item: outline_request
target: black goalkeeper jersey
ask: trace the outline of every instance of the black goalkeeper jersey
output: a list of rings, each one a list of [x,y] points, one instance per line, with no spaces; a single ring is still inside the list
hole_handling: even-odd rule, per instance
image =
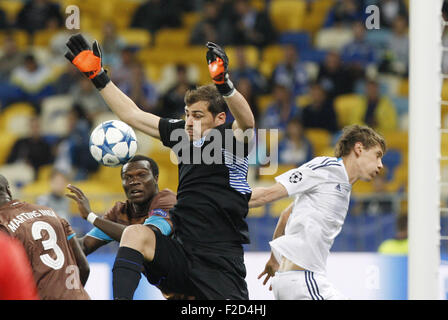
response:
[[[173,150],[178,157],[178,165],[179,183],[177,193],[177,203],[170,212],[174,225],[175,236],[183,241],[203,243],[216,248],[233,244],[249,243],[248,227],[245,218],[248,212],[248,205],[251,195],[251,190],[247,181],[249,145],[236,141],[230,123],[223,124],[213,129],[203,138],[194,142],[190,141],[184,129],[185,120],[161,119],[159,125],[159,130],[162,143]]]

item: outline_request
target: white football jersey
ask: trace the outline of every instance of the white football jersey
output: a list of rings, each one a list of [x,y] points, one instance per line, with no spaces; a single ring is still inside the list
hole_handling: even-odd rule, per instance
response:
[[[270,242],[271,247],[276,259],[280,262],[283,256],[302,268],[318,273],[325,273],[327,258],[335,238],[341,231],[349,206],[351,187],[345,167],[341,158],[329,157],[318,157],[275,178],[280,183],[286,188],[289,195],[295,197],[293,208],[290,216],[287,222],[284,235]]]

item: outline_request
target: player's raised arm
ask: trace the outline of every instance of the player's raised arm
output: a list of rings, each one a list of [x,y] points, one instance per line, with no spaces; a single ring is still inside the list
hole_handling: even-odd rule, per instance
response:
[[[288,197],[288,193],[285,187],[281,183],[277,183],[269,187],[259,187],[253,188],[251,196],[249,203],[249,208],[262,206],[266,204],[283,198]]]
[[[66,45],[70,50],[64,55],[68,60],[89,78],[98,90],[112,111],[123,121],[135,128],[147,134],[156,138],[160,138],[158,127],[160,118],[153,114],[143,111],[127,96],[117,87],[112,82],[102,66],[102,59],[100,46],[96,40],[93,42],[92,49],[81,34],[77,34],[70,37]]]
[[[213,81],[226,102],[235,120],[231,128],[234,130],[236,139],[242,141],[245,137],[250,139],[253,135],[253,129],[255,126],[255,120],[250,106],[242,94],[235,89],[233,83],[230,81],[228,71],[228,58],[224,50],[216,44],[208,41],[206,45],[208,49],[206,56],[209,71]],[[247,130],[250,130],[250,135],[246,135],[242,134]]]

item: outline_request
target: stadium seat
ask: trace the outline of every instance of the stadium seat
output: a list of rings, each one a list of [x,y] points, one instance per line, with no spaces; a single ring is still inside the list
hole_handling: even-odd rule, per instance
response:
[[[310,12],[307,11],[304,17],[303,25],[303,29],[309,32],[314,36],[316,32],[320,30],[323,24],[329,10],[334,4],[334,0],[320,0],[318,1],[313,1],[309,3],[310,8]]]
[[[403,155],[407,155],[408,149],[408,132],[406,131],[394,131],[390,132],[385,132],[383,135],[387,145],[388,150],[389,149],[393,149],[400,150],[400,151]]]
[[[246,46],[242,47],[245,58],[248,65],[252,67],[257,67],[259,62],[259,51],[256,47],[252,46]],[[233,46],[226,46],[225,49],[227,55],[229,59],[229,61],[233,61],[233,65],[235,65],[237,60],[237,52],[238,48]]]
[[[339,51],[347,44],[353,40],[353,33],[351,29],[340,27],[334,27],[322,29],[316,33],[315,44],[316,49],[327,50],[335,50]]]
[[[33,36],[33,44],[34,46],[47,47],[50,45],[50,42],[52,38],[57,32],[58,31],[48,30],[44,29],[44,30],[37,30]]]
[[[388,149],[385,155],[383,156],[382,161],[383,165],[387,168],[386,176],[386,180],[388,181],[392,180],[395,171],[398,166],[402,163],[403,159],[402,155],[400,151],[396,149]]]
[[[1,140],[0,149],[0,165],[4,164],[5,163],[14,144],[17,139],[17,136],[8,131],[0,131]]]
[[[337,117],[338,125],[342,128],[348,125],[354,124],[354,115],[357,109],[361,107],[363,103],[363,99],[362,96],[355,94],[347,94],[341,95],[336,97],[334,101],[334,107]]]
[[[321,156],[331,145],[331,133],[324,129],[314,128],[310,128],[305,130],[305,137],[309,140],[313,147],[314,155],[317,156]]]
[[[12,35],[13,39],[14,39],[17,46],[20,50],[25,50],[28,48],[30,39],[28,34],[25,31],[16,29],[13,31],[7,31],[9,32],[4,31],[0,32],[0,43],[3,44],[7,35]]]
[[[34,180],[34,169],[29,165],[24,162],[19,162],[11,164],[7,164],[0,167],[0,174],[4,176],[8,179],[11,189],[12,193],[15,198],[20,198],[21,194],[21,189],[25,186],[30,183]]]
[[[168,28],[164,29],[158,30],[155,36],[155,46],[162,48],[170,48],[174,49],[181,50],[187,46],[189,41],[190,31],[185,28]]]
[[[275,217],[279,217],[284,210],[293,202],[293,199],[287,198],[273,202],[272,204],[271,204],[269,212],[271,216]]]
[[[145,29],[123,29],[118,32],[119,36],[123,38],[127,45],[142,48],[144,48],[150,45],[151,41],[151,34]]]
[[[35,110],[31,104],[24,102],[18,102],[8,106],[2,111],[0,121],[0,130],[6,131],[19,137],[25,136],[29,134],[29,123],[31,118],[35,116]]]
[[[287,32],[281,33],[278,40],[279,44],[283,45],[286,44],[291,44],[295,46],[299,51],[306,50],[307,50],[312,46],[310,33],[306,32],[302,31],[303,32]]]
[[[391,99],[396,109],[398,116],[401,116],[405,114],[408,114],[409,110],[409,100],[407,97],[403,97],[391,96]]]
[[[42,131],[44,135],[55,135],[60,137],[64,136],[68,133],[69,127],[68,118],[68,114],[72,107],[73,101],[73,97],[70,95],[56,95],[45,98],[42,102],[41,119],[41,124]]]
[[[303,24],[305,13],[306,5],[305,1],[287,0],[283,0],[281,1],[272,1],[270,4],[269,14],[272,22],[276,30],[280,32],[291,31],[298,31],[303,30]]]
[[[190,30],[199,22],[201,18],[201,14],[197,12],[187,12],[182,15],[182,25],[189,30]]]
[[[22,8],[23,8],[24,4],[22,1],[1,1],[0,4],[0,8],[4,10],[7,16],[8,20],[12,22],[17,20],[16,19],[17,15]]]

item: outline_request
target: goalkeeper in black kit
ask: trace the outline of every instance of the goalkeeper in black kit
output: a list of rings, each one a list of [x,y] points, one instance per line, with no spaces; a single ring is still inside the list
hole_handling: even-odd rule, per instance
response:
[[[214,84],[202,86],[187,92],[185,96],[185,119],[166,119],[140,110],[136,104],[113,84],[101,64],[101,50],[96,40],[91,48],[81,34],[71,36],[67,44],[69,50],[65,55],[77,68],[90,78],[112,111],[123,121],[135,128],[153,137],[160,139],[165,146],[172,148],[178,158],[179,185],[177,192],[177,202],[170,212],[174,228],[174,235],[169,237],[141,225],[130,225],[124,230],[113,268],[113,294],[115,299],[132,299],[141,277],[142,264],[146,264],[150,283],[157,284],[163,291],[174,292],[198,299],[248,299],[247,285],[245,281],[246,272],[242,245],[249,242],[248,228],[245,218],[248,212],[248,203],[252,192],[247,182],[248,156],[253,140],[254,118],[249,105],[245,99],[234,87],[228,76],[228,59],[223,49],[214,43],[208,42],[204,51],[210,74]],[[228,107],[235,120],[231,122],[225,122]]]

